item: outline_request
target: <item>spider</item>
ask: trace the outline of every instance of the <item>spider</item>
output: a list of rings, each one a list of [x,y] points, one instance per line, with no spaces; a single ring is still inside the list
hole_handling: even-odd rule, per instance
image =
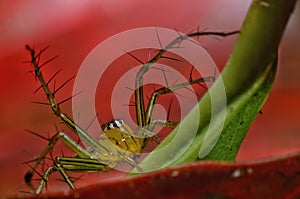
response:
[[[146,145],[149,139],[154,139],[157,143],[161,142],[153,132],[154,127],[157,125],[174,128],[179,123],[170,121],[154,120],[153,115],[154,108],[159,96],[170,93],[176,90],[184,88],[192,84],[199,84],[202,82],[211,82],[215,81],[215,75],[196,79],[191,79],[186,82],[158,89],[153,92],[146,108],[145,106],[143,90],[143,75],[151,69],[152,65],[162,58],[164,53],[175,45],[190,37],[206,35],[222,36],[223,37],[236,34],[236,31],[226,33],[220,32],[201,32],[197,31],[186,35],[181,35],[159,51],[151,60],[144,64],[137,73],[135,83],[136,81],[135,99],[136,119],[138,127],[135,131],[128,126],[122,119],[113,119],[101,127],[103,132],[99,139],[95,139],[85,130],[79,126],[65,113],[61,110],[60,103],[57,102],[55,95],[58,89],[51,91],[48,85],[55,75],[46,82],[40,68],[54,59],[50,59],[43,64],[39,63],[41,55],[47,48],[45,48],[38,52],[33,48],[28,45],[24,46],[31,56],[30,62],[33,67],[34,74],[47,98],[50,106],[55,115],[80,138],[82,142],[86,144],[89,148],[84,148],[63,132],[58,132],[48,139],[49,143],[30,167],[25,176],[25,183],[37,194],[42,193],[50,176],[54,172],[59,172],[71,189],[76,189],[67,172],[92,172],[107,171],[113,169],[119,164],[124,162],[141,171],[142,171],[137,162],[138,157]],[[33,185],[32,179],[37,167],[41,164],[47,155],[53,148],[59,139],[62,142],[75,153],[75,157],[57,157],[53,158],[53,165],[47,168],[41,176],[40,182],[36,190]]]

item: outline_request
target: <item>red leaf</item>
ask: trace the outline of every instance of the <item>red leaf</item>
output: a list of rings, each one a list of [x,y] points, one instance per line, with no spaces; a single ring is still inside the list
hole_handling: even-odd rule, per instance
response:
[[[203,198],[270,198],[274,199],[279,198],[296,198],[300,197],[300,152],[292,155],[278,157],[260,161],[254,161],[242,163],[208,162],[196,162],[151,173],[116,181],[95,184],[72,191],[67,192],[49,193],[34,196],[24,197],[29,199],[46,198],[90,198],[129,199],[141,198],[145,199],[152,198],[160,199]]]

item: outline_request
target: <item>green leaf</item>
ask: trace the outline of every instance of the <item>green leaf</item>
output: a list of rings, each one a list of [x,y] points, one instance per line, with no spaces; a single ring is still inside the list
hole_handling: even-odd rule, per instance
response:
[[[235,100],[227,106],[226,114],[229,114],[226,118],[226,123],[218,140],[215,146],[208,154],[204,150],[204,154],[199,154],[200,158],[203,157],[207,160],[234,160],[238,152],[238,150],[248,130],[256,116],[260,111],[268,96],[274,80],[276,72],[277,64],[277,57],[276,55],[272,63],[270,63],[265,74],[263,74],[260,78],[256,80],[255,84],[251,87]],[[205,148],[203,143],[202,148]]]

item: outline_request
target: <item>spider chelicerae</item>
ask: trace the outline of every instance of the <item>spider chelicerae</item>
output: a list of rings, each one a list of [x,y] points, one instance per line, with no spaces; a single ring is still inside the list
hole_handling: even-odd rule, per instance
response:
[[[173,128],[179,123],[165,120],[154,120],[153,117],[154,108],[159,96],[170,93],[188,86],[192,84],[199,84],[202,82],[211,82],[215,81],[215,75],[190,80],[186,82],[170,86],[159,88],[153,92],[146,107],[145,105],[143,89],[143,77],[159,59],[162,59],[164,54],[171,48],[190,37],[209,36],[211,35],[224,37],[235,34],[239,31],[227,32],[229,33],[219,32],[202,32],[198,31],[184,35],[180,35],[170,43],[158,51],[155,56],[146,63],[144,63],[137,73],[135,83],[135,88],[134,92],[137,127],[135,131],[121,119],[114,119],[102,126],[103,133],[97,140],[93,137],[84,129],[79,126],[65,113],[61,109],[60,104],[55,97],[56,90],[51,91],[48,85],[53,78],[49,80],[45,80],[40,68],[54,59],[51,59],[42,64],[39,63],[42,54],[47,48],[38,51],[26,44],[26,48],[29,52],[31,56],[30,62],[33,67],[34,74],[40,85],[47,97],[49,105],[56,116],[80,138],[82,142],[86,144],[89,148],[84,148],[63,132],[58,132],[48,139],[48,144],[30,167],[25,176],[25,181],[36,194],[41,193],[45,187],[50,175],[54,172],[59,172],[71,189],[75,189],[74,184],[66,172],[93,172],[106,171],[114,168],[119,164],[124,162],[141,171],[142,171],[137,162],[137,158],[144,148],[149,139],[153,139],[158,143],[160,142],[158,138],[152,131],[156,125]],[[33,175],[36,173],[36,169],[44,160],[47,155],[53,148],[59,139],[61,141],[76,154],[74,157],[57,157],[53,158],[53,164],[47,168],[41,176],[40,182],[37,188],[35,189],[32,182]]]

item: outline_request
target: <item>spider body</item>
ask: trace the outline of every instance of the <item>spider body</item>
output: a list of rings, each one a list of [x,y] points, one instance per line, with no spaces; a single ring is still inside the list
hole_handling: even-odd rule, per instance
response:
[[[95,159],[100,159],[106,162],[110,162],[109,166],[112,168],[116,167],[120,161],[124,161],[124,157],[126,157],[128,162],[129,160],[132,165],[138,156],[142,151],[146,144],[147,138],[143,137],[139,137],[123,120],[119,119],[115,119],[110,121],[105,125],[102,126],[103,130],[103,133],[98,140],[99,143],[108,150],[110,154],[99,154]],[[91,153],[92,155],[96,152],[91,148]]]
[[[107,125],[103,130],[105,136],[101,136],[104,138],[100,138],[99,142],[102,142],[102,139],[107,139],[115,145],[119,147],[120,149],[137,154],[141,153],[142,150],[145,146],[147,138],[143,137],[137,137],[134,132],[123,120],[119,119],[115,119],[107,123]]]
[[[54,94],[67,83],[71,80],[68,80],[52,92],[49,87],[49,83],[59,72],[55,73],[48,81],[45,80],[41,71],[41,67],[53,60],[53,58],[42,64],[39,63],[41,55],[47,48],[37,52],[30,46],[26,45],[26,49],[30,52],[31,58],[30,62],[33,67],[33,71],[37,80],[39,81],[40,86],[37,90],[41,87],[47,98],[48,102],[43,104],[49,105],[56,116],[77,135],[88,148],[84,148],[63,132],[59,132],[48,139],[48,144],[30,167],[25,176],[25,181],[33,191],[35,193],[41,193],[45,187],[50,175],[54,172],[59,172],[71,189],[76,189],[67,172],[93,172],[106,171],[115,168],[120,164],[124,162],[141,171],[143,170],[138,165],[137,158],[144,148],[149,139],[153,139],[158,143],[160,142],[156,135],[152,132],[156,125],[173,128],[179,123],[166,120],[157,120],[153,119],[153,111],[159,96],[173,92],[179,89],[185,88],[192,84],[200,84],[203,82],[211,82],[215,81],[215,75],[196,79],[191,79],[186,82],[160,88],[154,91],[149,100],[147,106],[145,106],[143,91],[143,75],[150,70],[154,63],[163,58],[163,54],[169,49],[190,37],[205,35],[226,36],[232,35],[238,33],[238,31],[228,32],[229,33],[211,32],[199,32],[191,33],[185,36],[181,35],[159,51],[153,58],[143,65],[137,73],[136,78],[135,103],[137,127],[135,131],[120,119],[114,119],[102,126],[103,134],[97,139],[93,137],[85,130],[79,126],[65,113],[60,109],[60,103],[67,101],[57,102]],[[37,188],[34,187],[32,181],[33,176],[36,172],[36,168],[41,164],[54,147],[58,140],[62,142],[75,153],[75,157],[57,157],[53,158],[53,164],[41,175],[41,179]]]
[[[45,49],[41,50],[40,52],[36,53],[34,49],[27,45],[26,48],[31,54],[31,62],[33,66],[36,79],[38,79],[43,90],[55,115],[75,133],[80,137],[81,141],[88,146],[86,149],[82,148],[79,144],[73,141],[68,135],[63,132],[59,132],[49,139],[49,143],[42,152],[33,165],[25,175],[25,182],[37,193],[41,193],[47,182],[50,176],[54,172],[60,172],[63,177],[70,188],[75,189],[75,187],[66,172],[91,172],[106,171],[116,167],[120,164],[125,162],[141,171],[143,170],[138,165],[136,160],[150,138],[152,138],[158,143],[160,142],[156,135],[151,132],[157,124],[168,127],[175,127],[178,122],[174,122],[159,120],[152,120],[153,111],[153,107],[157,100],[158,94],[154,91],[152,103],[149,103],[147,111],[148,115],[147,124],[139,125],[135,132],[122,119],[113,119],[106,124],[102,125],[103,134],[97,139],[89,135],[86,130],[83,129],[79,126],[66,114],[61,110],[60,105],[54,96],[56,91],[51,91],[48,85],[49,81],[47,82],[44,78],[40,69],[43,64],[39,65],[40,56]],[[37,189],[35,190],[32,183],[32,178],[38,165],[42,163],[46,156],[52,149],[58,140],[62,141],[66,145],[75,153],[75,157],[56,157],[53,161],[53,165],[48,168],[44,173]],[[194,82],[214,81],[213,76],[206,79],[201,78]],[[144,118],[146,118],[146,112],[144,109],[143,112],[137,112]],[[172,92],[170,88],[164,88],[166,94]],[[194,83],[192,79],[191,82],[181,87]],[[139,99],[137,103],[142,104]]]

